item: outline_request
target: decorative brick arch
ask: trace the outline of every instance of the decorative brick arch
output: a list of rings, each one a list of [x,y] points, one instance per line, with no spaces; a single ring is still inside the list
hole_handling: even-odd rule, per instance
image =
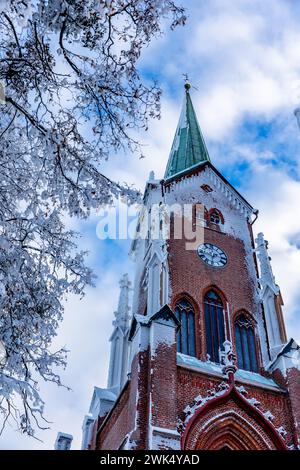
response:
[[[181,299],[185,299],[189,302],[190,302],[194,309],[195,313],[198,317],[200,313],[199,306],[195,299],[187,292],[183,291],[184,292],[181,292],[174,297],[172,301],[172,310],[174,311],[176,307],[176,305]]]
[[[258,327],[257,326],[257,322],[253,315],[246,309],[242,308],[235,311],[232,318],[233,324],[239,316],[243,314],[246,318],[250,320],[254,328]]]
[[[215,208],[211,208],[210,210],[206,212],[206,219],[208,224],[210,224],[210,218],[213,213],[215,213],[219,216],[220,220],[220,224],[223,225],[224,225],[225,221],[224,217],[222,213],[219,209]]]
[[[182,435],[181,444],[181,448],[185,450],[219,450],[225,447],[232,450],[287,450],[286,444],[275,428],[256,407],[250,404],[241,394],[236,388],[233,382],[225,393],[207,402],[202,408],[198,409],[187,425]]]
[[[211,291],[211,290],[216,292],[220,297],[221,298],[225,308],[228,301],[227,302],[227,298],[224,292],[215,284],[210,284],[204,288],[202,292],[202,303],[204,303],[205,296]]]
[[[191,444],[193,448],[200,450],[220,450],[226,446],[234,450],[261,450],[276,449],[272,442],[265,433],[261,429],[257,429],[257,424],[252,419],[232,404],[231,402],[229,407],[220,408],[211,411],[205,416],[199,419],[193,431],[189,437],[188,449]]]

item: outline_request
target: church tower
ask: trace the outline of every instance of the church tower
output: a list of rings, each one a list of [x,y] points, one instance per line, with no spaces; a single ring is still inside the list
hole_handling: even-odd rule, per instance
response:
[[[206,450],[223,449],[241,450],[298,449],[300,444],[300,348],[293,339],[287,340],[282,310],[283,301],[271,267],[267,244],[262,233],[254,238],[253,229],[258,213],[212,164],[190,97],[190,86],[187,82],[182,111],[163,180],[151,174],[145,188],[143,209],[140,214],[136,236],[131,249],[136,265],[131,316],[129,312],[129,282],[127,276],[122,280],[119,306],[112,337],[112,351],[107,390],[95,389],[90,411],[83,434],[84,449],[202,449]]]

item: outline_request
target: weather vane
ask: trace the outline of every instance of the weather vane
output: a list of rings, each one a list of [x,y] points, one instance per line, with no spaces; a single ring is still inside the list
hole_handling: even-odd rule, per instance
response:
[[[184,85],[186,90],[188,91],[192,88],[196,90],[196,91],[200,91],[196,87],[191,85],[188,74],[186,73],[184,73],[183,76],[184,77],[185,85]]]
[[[186,72],[185,74],[183,74],[184,79],[185,83],[185,89],[188,91],[191,87],[191,86],[188,75]]]

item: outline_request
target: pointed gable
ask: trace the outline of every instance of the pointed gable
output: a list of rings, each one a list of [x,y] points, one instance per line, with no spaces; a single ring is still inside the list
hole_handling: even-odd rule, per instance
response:
[[[147,326],[151,325],[152,321],[158,320],[160,319],[168,322],[171,321],[175,325],[177,330],[179,329],[181,325],[180,322],[175,315],[169,305],[165,304],[167,305],[162,306],[159,311],[151,315],[140,315],[138,314],[134,315],[131,325],[129,335],[129,341],[131,341],[133,337],[136,330],[137,324],[140,323]]]
[[[185,88],[186,89],[183,107],[173,143],[167,166],[165,174],[165,179],[167,179],[198,165],[199,164],[210,161],[210,158],[201,131],[192,102],[189,91],[190,89],[190,85],[186,83]]]

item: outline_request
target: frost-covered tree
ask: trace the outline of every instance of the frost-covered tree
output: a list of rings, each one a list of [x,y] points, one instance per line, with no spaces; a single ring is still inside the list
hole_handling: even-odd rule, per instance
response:
[[[0,0],[0,80],[5,89],[5,101],[0,104],[0,344],[5,353],[0,362],[0,409],[4,427],[9,417],[13,417],[23,432],[33,436],[36,426],[41,427],[43,418],[43,402],[37,385],[40,379],[61,384],[56,367],[65,365],[65,350],[52,351],[51,344],[63,315],[63,300],[68,293],[83,294],[86,286],[92,283],[93,275],[84,262],[84,253],[77,251],[76,234],[64,227],[64,215],[86,218],[91,210],[121,194],[133,200],[138,196],[134,190],[112,181],[101,172],[101,162],[120,150],[141,151],[139,144],[133,137],[133,131],[147,127],[148,118],[160,117],[160,91],[156,85],[143,83],[137,71],[137,62],[144,47],[148,45],[152,38],[160,34],[165,20],[171,17],[171,28],[185,22],[184,10],[168,0]]]

